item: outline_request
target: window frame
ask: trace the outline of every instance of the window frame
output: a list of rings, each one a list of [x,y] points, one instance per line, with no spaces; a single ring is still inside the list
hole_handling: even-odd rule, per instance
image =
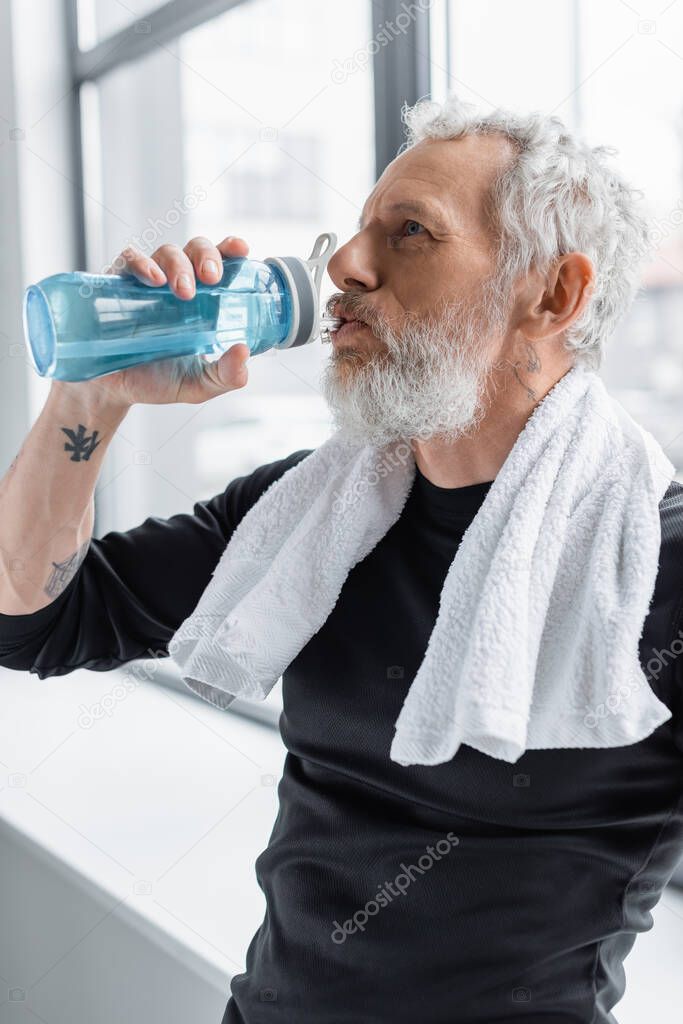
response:
[[[168,0],[153,11],[84,50],[79,47],[79,0],[65,0],[69,66],[72,83],[70,95],[71,144],[74,170],[75,218],[75,252],[79,267],[88,266],[88,228],[86,217],[84,185],[85,169],[82,123],[84,102],[83,91],[105,75],[152,52],[161,43],[167,43],[216,17],[253,0],[197,0],[190,6],[183,0]],[[377,44],[372,55],[375,132],[375,171],[378,178],[404,144],[404,131],[400,111],[404,102],[411,104],[430,95],[430,9],[428,4],[397,33],[392,29],[393,38],[388,46]],[[405,4],[398,0],[368,0],[371,39],[380,39],[379,33],[394,22],[401,13],[405,16]],[[237,699],[229,706],[228,711],[259,722],[266,727],[277,730],[281,710],[274,704],[257,705]],[[176,671],[164,659],[155,664],[153,677],[159,684],[190,694]],[[95,532],[98,520],[97,492],[95,498]]]

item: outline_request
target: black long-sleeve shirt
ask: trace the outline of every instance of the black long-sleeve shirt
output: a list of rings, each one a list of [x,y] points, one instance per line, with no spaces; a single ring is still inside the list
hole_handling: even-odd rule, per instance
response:
[[[672,717],[640,743],[618,748],[530,750],[512,765],[462,746],[451,761],[437,766],[399,766],[389,759],[394,722],[424,654],[436,617],[441,587],[453,557],[490,484],[450,489],[435,486],[419,472],[401,516],[371,553],[351,571],[330,617],[284,672],[281,733],[288,752],[279,789],[280,808],[268,846],[256,861],[257,878],[266,896],[267,913],[247,952],[247,970],[233,979],[223,1024],[505,1024],[510,1022],[606,1024],[625,987],[623,962],[638,933],[652,926],[651,912],[683,851],[683,673],[679,651],[683,613],[683,486],[673,482],[661,504],[662,540],[659,574],[640,645],[641,661],[656,695],[672,710]],[[108,669],[137,657],[162,653],[178,625],[193,610],[235,526],[269,484],[308,452],[302,450],[232,482],[222,494],[166,521],[152,517],[136,528],[94,540],[76,576],[51,604],[31,615],[0,616],[0,664],[50,677],[81,667]]]

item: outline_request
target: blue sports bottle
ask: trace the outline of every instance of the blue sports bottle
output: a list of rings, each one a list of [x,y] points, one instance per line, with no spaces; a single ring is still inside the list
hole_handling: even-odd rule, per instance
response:
[[[308,260],[297,257],[268,257],[263,262],[242,257],[224,257],[221,281],[211,285],[197,281],[193,299],[179,299],[167,284],[151,287],[130,274],[58,273],[26,288],[23,305],[24,334],[34,369],[41,376],[67,381],[82,381],[164,358],[204,354],[220,354],[236,342],[246,343],[252,355],[305,345],[320,337],[325,342],[341,320],[320,314],[320,287],[325,268],[337,244],[335,233],[319,234]]]

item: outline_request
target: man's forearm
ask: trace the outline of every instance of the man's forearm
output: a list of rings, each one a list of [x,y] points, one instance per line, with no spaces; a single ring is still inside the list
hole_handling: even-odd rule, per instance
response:
[[[60,594],[74,576],[87,552],[92,533],[94,514],[94,491],[105,452],[128,408],[108,402],[105,390],[53,382],[45,405],[9,469],[0,482],[0,612],[7,614],[31,613],[48,604]]]

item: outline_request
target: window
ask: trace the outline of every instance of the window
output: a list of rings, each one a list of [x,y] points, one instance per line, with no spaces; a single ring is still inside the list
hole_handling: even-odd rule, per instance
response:
[[[249,0],[110,71],[82,90],[89,270],[100,271],[130,242],[150,254],[167,241],[181,246],[198,234],[218,242],[228,234],[242,235],[255,259],[278,254],[308,256],[318,233],[335,230],[341,244],[352,232],[375,172],[373,74],[368,62],[359,62],[340,82],[333,69],[367,47],[371,24],[369,0],[350,0],[341,19],[335,7],[307,0]],[[302,447],[315,447],[329,435],[331,423],[317,383],[328,350],[318,343],[301,350],[260,356],[251,361],[249,387],[200,406],[134,407],[110,449],[98,490],[98,533],[131,527],[149,514],[168,515],[191,508],[193,501],[221,491],[232,478]],[[323,285],[323,296],[334,289],[328,277]]]
[[[627,410],[656,436],[675,465],[683,465],[683,411],[680,400],[683,375],[683,149],[683,5],[649,0],[633,5],[617,0],[596,4],[581,0],[559,0],[551,5],[538,0],[520,0],[512,5],[503,0],[440,0],[433,5],[432,36],[441,41],[432,68],[434,96],[442,99],[449,85],[463,97],[486,105],[554,112],[592,145],[606,144],[619,150],[615,160],[631,184],[645,192],[644,208],[653,219],[653,237],[658,244],[657,256],[645,270],[642,290],[632,308],[607,345],[602,377]]]
[[[147,16],[164,4],[162,0],[100,0],[78,0],[78,35],[80,48],[86,50],[97,42],[138,23],[138,31],[144,34],[148,29]]]
[[[290,221],[310,220],[318,222],[324,210],[320,172],[322,168],[322,152],[321,139],[315,135],[284,131],[278,133],[279,145],[276,152],[269,152],[260,147],[252,147],[247,133],[243,134],[239,144],[244,146],[244,156],[235,166],[231,174],[223,182],[225,205],[250,221],[262,221],[268,224],[275,220]],[[235,131],[235,138],[240,139],[239,133]],[[301,167],[306,168],[306,173],[302,173]]]
[[[575,118],[572,93],[574,86],[574,60],[575,0],[555,0],[552,4],[539,0],[520,0],[512,4],[503,0],[435,0],[432,10],[432,35],[435,52],[432,64],[432,96],[442,101],[447,91],[455,91],[463,99],[486,107],[505,106],[522,110],[557,107],[558,114],[571,125]]]

